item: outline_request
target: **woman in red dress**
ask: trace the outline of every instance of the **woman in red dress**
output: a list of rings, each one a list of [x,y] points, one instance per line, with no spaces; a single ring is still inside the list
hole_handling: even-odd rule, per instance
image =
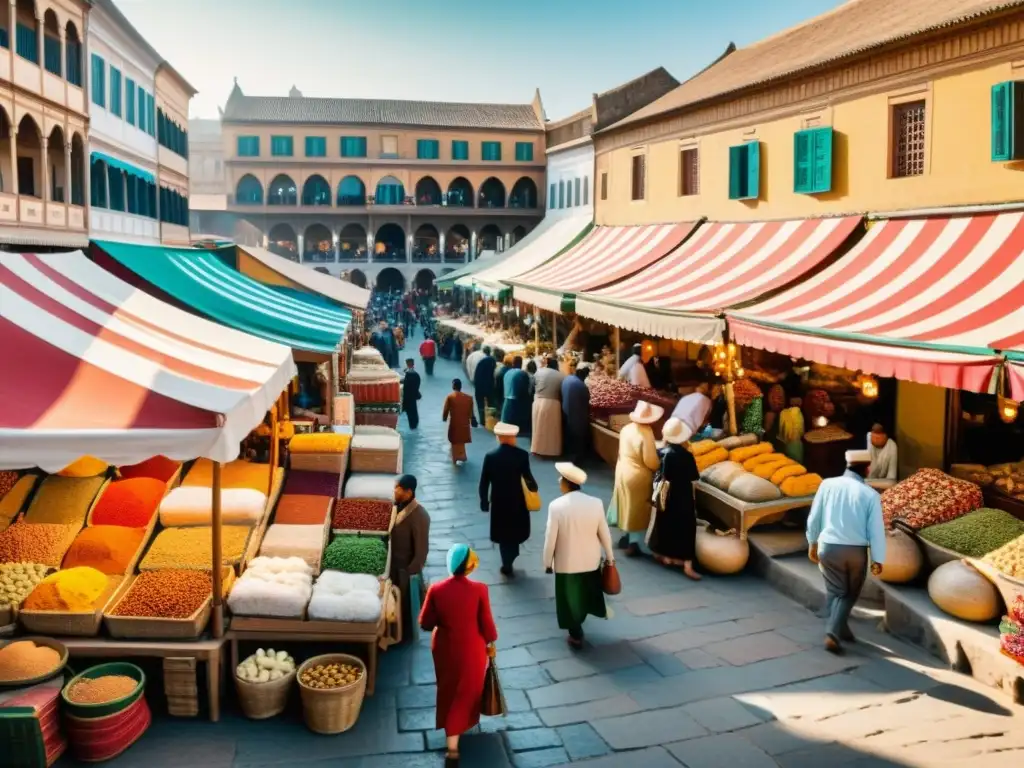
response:
[[[431,646],[437,682],[436,727],[445,730],[447,741],[446,767],[458,766],[458,744],[460,735],[479,723],[481,704],[488,659],[494,657],[497,632],[491,612],[487,585],[466,578],[479,565],[477,555],[467,545],[458,544],[449,549],[447,563],[451,577],[429,586],[419,618],[421,629],[433,632]]]

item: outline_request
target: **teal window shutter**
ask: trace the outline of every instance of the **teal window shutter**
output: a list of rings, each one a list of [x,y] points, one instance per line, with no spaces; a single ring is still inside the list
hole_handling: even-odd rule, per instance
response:
[[[814,140],[812,131],[804,130],[795,133],[794,138],[794,192],[808,195],[812,190],[812,181],[813,177],[812,156]]]
[[[293,155],[293,138],[289,136],[271,136],[271,150],[272,156],[284,156],[289,157]]]
[[[833,129],[828,127],[814,129],[813,134],[812,161],[812,193],[825,193],[832,190],[833,146]]]
[[[135,82],[131,79],[126,79],[125,106],[125,119],[131,125],[135,126],[136,102],[136,89]]]
[[[733,200],[744,199],[744,195],[746,178],[746,158],[747,156],[745,146],[739,145],[729,147],[729,199]]]
[[[991,160],[1004,162],[1024,159],[1024,81],[1009,81],[994,85],[991,90]]]
[[[241,157],[258,157],[260,153],[259,136],[239,136],[237,139],[237,154]]]
[[[487,161],[494,161],[496,162],[501,160],[501,143],[493,141],[482,142],[482,160]]]
[[[349,136],[341,138],[341,153],[342,157],[366,157],[366,137],[355,137]]]
[[[516,161],[523,162],[533,162],[533,146],[532,142],[516,142],[515,149],[515,155]]]
[[[110,113],[120,118],[122,111],[121,71],[111,65],[110,70]]]
[[[760,185],[760,142],[754,141],[746,144],[746,149],[747,159],[746,164],[747,178],[744,199],[756,199],[759,197]]]
[[[452,160],[469,160],[469,142],[464,140],[452,140]]]
[[[139,130],[146,131],[146,96],[145,91],[140,85],[138,88],[138,106],[137,125]]]
[[[92,54],[91,59],[92,68],[90,85],[93,103],[101,107],[105,107],[106,103],[106,81],[105,63],[103,59],[96,54]]]
[[[305,137],[305,155],[308,157],[322,157],[326,156],[326,137]]]
[[[439,144],[438,140],[420,139],[417,142],[417,159],[435,160],[439,158]]]

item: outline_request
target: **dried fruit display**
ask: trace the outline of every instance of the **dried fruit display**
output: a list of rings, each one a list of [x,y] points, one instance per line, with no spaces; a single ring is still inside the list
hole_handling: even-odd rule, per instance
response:
[[[637,402],[642,400],[669,410],[675,407],[675,400],[659,393],[655,390],[635,386],[627,382],[609,377],[595,377],[587,383],[590,390],[590,408],[592,414],[604,414],[630,411],[636,406]]]
[[[390,526],[393,508],[392,502],[376,499],[348,498],[335,500],[332,527],[337,530],[387,531]]]
[[[332,689],[347,686],[358,682],[363,673],[362,668],[356,665],[344,664],[327,664],[314,666],[304,670],[300,678],[301,683],[311,688],[324,689]]]
[[[761,389],[756,383],[745,378],[733,381],[733,394],[737,411],[742,412],[756,399],[763,396]]]

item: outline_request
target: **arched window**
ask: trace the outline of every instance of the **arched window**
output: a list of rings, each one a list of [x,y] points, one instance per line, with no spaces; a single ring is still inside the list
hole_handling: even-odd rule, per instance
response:
[[[362,206],[366,204],[366,194],[365,185],[359,177],[353,176],[346,176],[341,181],[338,188],[337,201],[337,206]]]
[[[375,197],[375,205],[400,205],[404,203],[405,195],[404,185],[394,177],[388,176],[381,179],[376,186]]]
[[[252,174],[245,174],[239,181],[236,188],[236,203],[242,205],[263,205],[263,188],[259,181]]]
[[[269,187],[267,197],[267,201],[268,205],[289,205],[293,206],[297,205],[298,201],[296,184],[289,176],[282,174],[274,178]]]

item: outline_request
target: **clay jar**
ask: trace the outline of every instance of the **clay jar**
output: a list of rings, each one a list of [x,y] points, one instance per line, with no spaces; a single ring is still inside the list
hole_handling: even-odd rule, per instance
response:
[[[1003,604],[999,593],[995,586],[976,569],[962,560],[956,560],[942,565],[931,574],[928,583],[928,592],[931,599],[940,609],[954,617],[965,621],[982,623],[993,621],[1001,615]]]
[[[743,570],[749,560],[749,542],[734,531],[723,533],[713,531],[707,523],[698,523],[696,538],[696,554],[698,562],[703,569],[713,574],[724,575],[731,575]]]
[[[884,582],[898,584],[911,582],[919,575],[923,566],[923,556],[918,545],[912,538],[902,531],[896,530],[889,530],[886,534],[887,538],[886,547],[886,559],[883,565],[882,574],[878,577]]]

